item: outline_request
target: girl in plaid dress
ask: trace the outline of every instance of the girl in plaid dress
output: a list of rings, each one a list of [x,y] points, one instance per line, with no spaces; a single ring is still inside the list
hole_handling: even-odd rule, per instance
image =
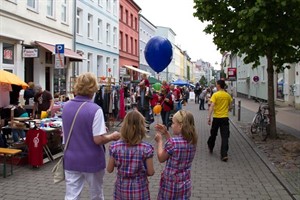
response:
[[[190,198],[191,194],[191,170],[192,162],[194,158],[196,150],[197,142],[197,138],[193,116],[189,111],[181,110],[177,111],[172,120],[172,129],[174,137],[172,138],[164,125],[160,124],[156,124],[156,130],[158,131],[155,137],[158,147],[157,152],[158,160],[162,163],[166,161],[166,165],[161,175],[160,187],[157,199],[160,200],[175,200],[182,199],[186,200]],[[164,135],[167,140],[163,148],[163,145],[162,135]]]
[[[143,116],[137,111],[130,111],[126,116],[123,122],[123,125],[120,130],[121,134],[121,140],[115,142],[110,145],[109,150],[110,156],[107,168],[108,173],[112,173],[115,166],[117,169],[117,178],[115,184],[114,195],[114,199],[119,200],[146,200],[150,199],[147,176],[151,176],[154,174],[153,159],[153,155],[154,149],[152,145],[148,143],[142,141],[146,135],[145,120]]]

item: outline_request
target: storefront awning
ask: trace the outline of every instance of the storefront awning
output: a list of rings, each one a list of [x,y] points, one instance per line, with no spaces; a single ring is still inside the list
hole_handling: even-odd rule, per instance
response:
[[[143,74],[151,75],[151,73],[140,69],[138,68],[136,68],[132,66],[126,65],[121,66],[131,70],[136,71]]]
[[[67,57],[77,60],[83,61],[81,60],[85,59],[80,55],[70,49],[66,48],[64,50],[64,56]],[[38,45],[51,52],[54,54],[55,54],[55,45],[45,43],[36,41],[35,43]]]

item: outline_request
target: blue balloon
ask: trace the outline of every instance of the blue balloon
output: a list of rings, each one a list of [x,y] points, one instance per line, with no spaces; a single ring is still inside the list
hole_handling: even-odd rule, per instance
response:
[[[172,45],[168,39],[159,36],[155,36],[148,41],[146,45],[144,55],[147,62],[152,69],[158,73],[162,71],[169,65],[171,61],[173,56]]]

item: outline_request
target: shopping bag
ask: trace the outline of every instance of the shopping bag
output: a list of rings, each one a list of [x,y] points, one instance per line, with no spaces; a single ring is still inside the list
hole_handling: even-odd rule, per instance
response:
[[[55,184],[60,182],[64,180],[65,180],[64,168],[63,163],[63,157],[61,157],[59,161],[57,163],[53,168],[52,170],[53,178]]]

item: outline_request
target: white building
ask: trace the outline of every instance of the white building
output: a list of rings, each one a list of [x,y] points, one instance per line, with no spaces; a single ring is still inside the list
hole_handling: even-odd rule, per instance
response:
[[[59,91],[64,93],[67,87],[65,77],[71,74],[71,61],[81,61],[82,57],[71,50],[73,47],[73,19],[74,1],[62,0],[1,0],[0,13],[0,20],[1,24],[0,35],[0,54],[2,55],[0,59],[0,68],[10,71],[16,74],[27,82],[33,81],[37,84],[40,84],[43,88],[53,92]],[[54,54],[55,44],[64,44],[65,47],[64,60],[63,64],[67,70],[63,70],[60,74],[55,68],[55,58]],[[63,74],[62,77],[58,75]]]
[[[156,36],[160,36],[168,39],[172,45],[173,51],[173,58],[171,62],[166,69],[162,71],[159,75],[160,75],[161,80],[165,80],[168,82],[172,81],[173,78],[176,73],[177,68],[176,67],[174,55],[175,45],[175,38],[176,34],[175,33],[171,28],[167,27],[157,26]]]
[[[268,85],[267,64],[267,60],[264,56],[260,58],[260,65],[253,69],[251,64],[245,64],[243,61],[243,57],[239,57],[235,55],[230,55],[223,59],[223,68],[225,73],[228,74],[228,68],[237,68],[237,78],[236,82],[230,82],[229,86],[230,86],[229,90],[232,90],[233,94],[239,96],[244,96],[248,98],[256,98],[264,100],[268,100]],[[292,106],[300,110],[300,79],[299,74],[300,68],[300,64],[293,64],[288,64],[290,67],[290,69],[286,69],[280,73],[275,73],[274,76],[275,100],[277,105],[286,106]]]
[[[75,45],[76,51],[81,53],[85,59],[75,67],[75,71],[73,75],[77,76],[81,73],[86,72],[92,72],[98,77],[114,77],[116,83],[119,83],[119,7],[119,0],[100,0],[90,1],[76,0],[76,11],[75,34]]]
[[[144,55],[145,51],[145,47],[148,42],[151,38],[155,36],[156,30],[156,26],[152,24],[149,20],[142,15],[140,13],[139,17],[140,16],[139,20],[140,26],[139,38],[140,48],[139,54],[140,58],[140,69],[150,72],[152,76],[156,77],[157,79],[157,74],[148,64],[146,60]]]

